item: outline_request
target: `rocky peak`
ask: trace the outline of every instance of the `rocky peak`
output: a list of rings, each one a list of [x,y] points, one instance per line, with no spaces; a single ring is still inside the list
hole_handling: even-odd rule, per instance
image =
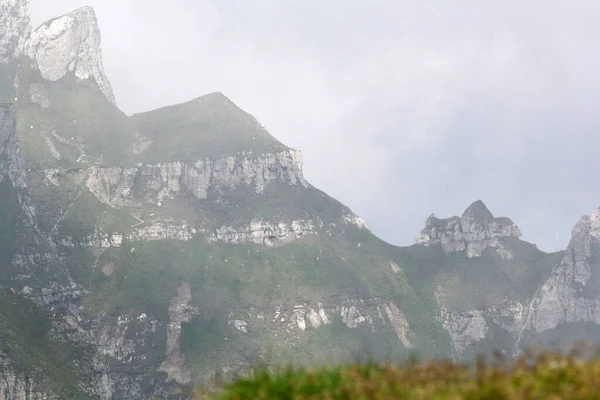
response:
[[[0,64],[7,64],[12,62],[19,58],[25,41],[30,31],[30,21],[28,9],[29,0],[0,0]]]
[[[596,209],[590,216],[583,216],[573,228],[571,240],[565,252],[565,255],[561,264],[561,268],[565,268],[569,271],[568,276],[582,285],[586,285],[592,274],[592,267],[589,259],[593,252],[593,246],[600,244],[600,209]]]
[[[101,52],[101,35],[94,10],[90,7],[83,7],[74,11],[44,23],[33,32],[26,46],[26,53],[40,72],[43,78],[52,81],[57,81],[70,73],[80,80],[94,79],[99,88],[110,102],[115,103],[113,91],[104,71]]]
[[[501,239],[511,237],[521,237],[521,231],[509,218],[495,218],[483,202],[478,200],[467,208],[461,217],[456,216],[446,219],[438,219],[433,214],[427,219],[425,227],[415,240],[415,244],[427,246],[441,245],[444,252],[448,253],[466,251],[469,258],[476,258],[481,256],[483,252],[488,246],[494,247],[503,258],[509,259],[513,257],[512,252],[503,246]]]
[[[592,322],[600,325],[600,295],[596,286],[598,279],[592,277],[598,273],[598,265],[597,256],[600,245],[600,209],[596,209],[590,216],[583,216],[573,228],[571,240],[560,263],[555,266],[550,277],[541,288],[532,302],[531,328],[538,332],[554,329],[560,325],[566,323]]]
[[[461,219],[464,221],[471,221],[483,223],[488,223],[494,219],[493,215],[487,207],[482,200],[477,200],[468,207],[463,214]]]
[[[203,102],[215,103],[229,106],[234,107],[238,107],[230,99],[221,92],[217,91],[218,92],[212,92],[196,98],[195,101],[199,102]]]
[[[573,245],[577,238],[583,235],[584,236],[599,238],[600,236],[600,208],[598,208],[589,216],[583,216],[578,222],[575,226],[572,231],[572,238],[571,245]]]

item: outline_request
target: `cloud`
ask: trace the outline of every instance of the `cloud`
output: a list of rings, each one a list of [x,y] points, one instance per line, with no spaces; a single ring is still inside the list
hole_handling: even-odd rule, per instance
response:
[[[278,139],[305,152],[305,173],[311,182],[348,205],[365,218],[374,231],[395,244],[409,244],[431,211],[442,216],[458,214],[472,201],[481,197],[496,214],[512,216],[521,226],[526,238],[549,250],[564,247],[575,220],[600,204],[600,187],[593,182],[600,163],[597,153],[599,146],[600,54],[595,50],[600,31],[600,3],[590,0],[545,2],[540,0],[470,1],[315,0],[197,1],[87,0],[97,11],[102,30],[106,68],[121,106],[128,114],[182,101],[216,90],[222,91],[243,108],[257,117]],[[85,4],[76,0],[32,1],[35,22]]]

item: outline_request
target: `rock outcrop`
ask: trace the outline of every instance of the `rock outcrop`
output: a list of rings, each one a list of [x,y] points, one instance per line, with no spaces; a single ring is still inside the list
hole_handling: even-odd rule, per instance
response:
[[[291,340],[297,332],[320,328],[322,326],[331,324],[336,317],[340,317],[341,321],[347,328],[352,329],[365,326],[374,331],[383,329],[387,326],[391,328],[398,338],[398,344],[406,348],[413,348],[411,340],[415,340],[415,335],[410,326],[405,315],[394,302],[386,302],[382,299],[376,298],[369,299],[347,299],[339,300],[334,303],[330,301],[323,301],[315,303],[309,302],[291,305],[279,305],[265,314],[265,310],[257,309],[247,309],[237,314],[230,314],[228,323],[238,331],[245,333],[252,330],[267,329],[279,335],[289,335]]]
[[[168,380],[174,380],[179,383],[188,384],[191,380],[191,373],[189,369],[185,364],[185,360],[181,348],[181,336],[182,324],[190,321],[192,317],[199,311],[190,305],[192,295],[191,290],[191,285],[187,282],[182,282],[177,291],[177,295],[172,299],[169,311],[170,318],[167,333],[167,352],[165,360],[161,365],[159,370],[168,373]]]
[[[292,150],[277,153],[248,156],[232,156],[215,159],[204,159],[191,162],[172,162],[142,165],[130,168],[109,167],[109,168],[92,167],[86,171],[86,187],[103,203],[117,208],[131,205],[137,202],[133,195],[136,185],[149,193],[145,198],[160,206],[164,199],[171,198],[180,192],[186,192],[201,200],[206,199],[211,191],[221,192],[225,190],[231,190],[243,184],[252,186],[256,193],[262,193],[270,182],[276,181],[294,185],[298,184],[306,187],[307,183],[302,176],[302,164],[300,152]],[[61,173],[51,170],[49,175],[56,175]],[[82,174],[76,170],[75,174]]]
[[[16,113],[16,107],[11,104],[0,104],[0,183],[4,179],[8,178],[16,189],[27,189],[25,166],[20,147],[20,142],[16,133],[17,126]],[[33,217],[34,210],[28,199],[24,197],[20,197],[20,201],[25,208],[31,223],[34,224]]]
[[[555,267],[550,278],[542,286],[533,300],[530,307],[531,313],[529,321],[529,327],[538,333],[557,328],[560,324],[583,322],[591,322],[600,325],[600,294],[597,287],[600,264],[597,260],[600,249],[600,209],[596,209],[590,216],[583,216],[572,231],[572,238],[560,264]]]
[[[33,32],[27,43],[25,52],[39,71],[44,79],[51,81],[56,81],[70,74],[80,80],[94,80],[102,92],[111,103],[115,104],[115,99],[111,85],[105,74],[101,51],[101,36],[94,10],[90,7],[83,7],[65,15],[44,23]]]
[[[51,400],[60,398],[49,391],[43,389],[34,378],[18,370],[7,357],[3,353],[0,357],[0,398],[9,400],[19,400],[23,399],[32,400]]]
[[[317,229],[324,228],[321,221],[316,222],[308,220],[296,220],[289,224],[282,222],[275,224],[259,220],[253,220],[249,225],[236,228],[235,227],[225,226],[218,228],[215,232],[208,235],[209,240],[213,241],[238,244],[243,243],[248,243],[265,244],[269,246],[273,246],[282,243],[288,243],[300,237],[317,233]]]
[[[469,347],[487,339],[489,336],[491,326],[499,327],[512,339],[508,349],[502,348],[503,351],[513,351],[519,345],[524,329],[528,313],[528,309],[521,302],[515,301],[506,301],[502,307],[494,307],[482,309],[474,309],[466,311],[450,311],[446,308],[443,300],[438,292],[436,297],[440,308],[443,326],[449,333],[453,348],[454,356],[458,359],[464,356],[465,352]]]
[[[416,239],[415,244],[426,246],[440,245],[445,253],[449,253],[465,251],[468,258],[476,258],[481,256],[487,247],[495,248],[499,255],[505,259],[510,259],[514,256],[508,249],[504,247],[501,238],[517,238],[521,236],[520,228],[508,218],[495,218],[482,201],[478,200],[466,209],[461,218],[453,217],[446,219],[438,219],[433,214],[426,220],[426,226]]]
[[[14,106],[10,104],[0,104],[0,182],[8,178],[13,170],[11,159],[10,155],[14,152],[16,127],[15,112]]]
[[[18,60],[23,50],[25,41],[30,31],[30,20],[28,10],[28,0],[0,0],[0,64],[7,64]]]

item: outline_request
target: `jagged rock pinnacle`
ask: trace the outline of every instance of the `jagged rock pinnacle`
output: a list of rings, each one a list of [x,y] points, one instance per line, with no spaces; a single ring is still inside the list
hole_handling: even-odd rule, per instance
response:
[[[45,22],[33,32],[26,46],[26,53],[33,61],[44,79],[56,81],[71,73],[81,80],[94,79],[106,98],[114,104],[115,100],[112,88],[105,74],[101,54],[101,36],[94,10],[90,7],[82,7],[63,16]]]
[[[594,277],[600,273],[600,266],[594,256],[600,245],[600,209],[596,209],[590,216],[584,216],[577,222],[572,231],[572,236],[569,244],[560,263],[554,267],[550,277],[539,290],[531,304],[537,304],[529,320],[531,328],[537,332],[541,332],[553,329],[564,323],[582,323],[593,322],[598,323],[598,315],[600,315],[600,297],[595,290],[588,290],[595,287],[597,281]]]
[[[463,220],[467,219],[486,222],[494,219],[493,215],[487,207],[482,200],[477,200],[468,207],[463,214],[462,217]]]
[[[24,43],[30,32],[30,21],[28,9],[29,0],[0,0],[0,64],[7,64],[17,60],[20,56],[24,46]]]
[[[583,234],[591,236],[600,238],[600,208],[598,208],[589,216],[584,216],[579,220],[575,226],[572,231],[572,240],[583,233]]]
[[[468,258],[475,258],[480,256],[487,247],[494,247],[502,257],[510,260],[513,256],[509,249],[504,248],[499,238],[520,237],[521,233],[519,228],[508,218],[495,218],[483,201],[479,200],[469,206],[460,218],[455,216],[447,219],[438,219],[433,214],[427,219],[425,227],[417,237],[414,244],[429,246],[440,244],[445,253],[457,252],[466,250]]]

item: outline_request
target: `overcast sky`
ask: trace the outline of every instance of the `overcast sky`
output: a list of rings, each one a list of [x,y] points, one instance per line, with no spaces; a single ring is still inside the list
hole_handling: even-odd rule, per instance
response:
[[[220,91],[257,118],[279,141],[303,151],[307,180],[347,205],[364,218],[375,233],[393,244],[410,245],[430,212],[441,218],[461,213],[475,199],[482,199],[496,216],[509,216],[520,226],[525,238],[547,251],[566,247],[574,222],[600,205],[600,2],[596,0],[472,0],[253,0],[31,0],[34,25],[83,5],[94,6],[102,32],[105,66],[120,106],[128,114],[186,101],[212,91]]]

